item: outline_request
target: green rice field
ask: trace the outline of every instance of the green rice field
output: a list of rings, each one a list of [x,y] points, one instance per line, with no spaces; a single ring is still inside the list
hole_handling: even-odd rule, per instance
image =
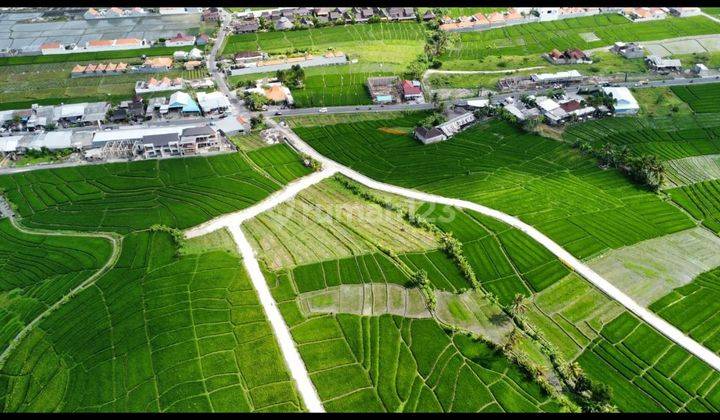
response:
[[[81,237],[65,237],[24,233],[19,231],[6,219],[0,219],[0,261],[3,265],[0,269],[0,339],[0,351],[5,351],[10,340],[18,334],[22,328],[73,288],[82,283],[96,271],[100,269],[111,256],[111,248],[109,242],[103,238]]]
[[[222,251],[202,252],[179,257],[169,234],[143,232],[125,236],[123,250],[116,265],[93,285],[81,292],[44,319],[21,342],[0,370],[0,410],[8,412],[37,411],[90,412],[187,411],[297,411],[303,408],[282,358],[277,344],[250,282],[237,257]],[[53,290],[44,286],[47,295]]]
[[[695,218],[701,221],[707,227],[717,233],[720,233],[720,181],[715,180],[696,183],[686,186],[665,190],[673,201],[690,213]]]
[[[493,121],[475,126],[456,136],[450,141],[424,146],[407,135],[393,134],[380,129],[384,127],[411,127],[425,114],[410,114],[406,117],[389,120],[374,120],[355,123],[296,127],[296,132],[318,151],[375,179],[394,184],[473,201],[513,214],[534,225],[578,257],[587,258],[607,250],[691,227],[694,223],[679,210],[655,196],[631,184],[617,171],[604,171],[597,168],[594,161],[582,156],[566,144],[521,132],[502,122]]]
[[[428,411],[519,411],[528,412],[561,410],[561,405],[538,385],[530,380],[500,353],[484,344],[461,334],[446,332],[432,320],[409,319],[395,316],[363,317],[352,315],[329,315],[306,318],[298,309],[292,284],[287,275],[270,275],[273,293],[298,345],[300,353],[327,411]]]
[[[720,24],[702,16],[683,18],[668,18],[663,20],[635,23],[618,14],[604,14],[600,15],[518,25],[478,32],[470,32],[460,33],[460,41],[454,48],[447,52],[443,58],[443,69],[459,69],[472,67],[476,60],[489,56],[523,56],[531,54],[539,54],[550,51],[554,48],[561,50],[572,48],[588,49],[611,45],[618,41],[646,41],[672,38],[684,36],[719,33]],[[589,42],[585,38],[598,39]]]
[[[612,118],[587,122],[570,126],[565,131],[564,138],[570,142],[578,140],[587,142],[597,147],[601,147],[608,142],[618,145],[624,145],[637,154],[653,154],[664,160],[677,159],[693,156],[720,153],[720,114],[710,113],[702,117],[689,115],[682,116],[647,118]]]
[[[183,159],[150,160],[131,163],[117,163],[38,171],[0,177],[0,185],[10,201],[14,203],[27,226],[60,229],[83,230],[110,230],[122,233],[147,228],[155,224],[184,228],[198,224],[215,216],[240,209],[255,203],[281,187],[286,181],[310,172],[297,157],[293,165],[288,153],[279,150],[288,146],[280,145],[250,154],[258,162],[261,169],[265,168],[274,175],[257,172],[243,154],[229,154],[212,157],[199,157]]]
[[[337,26],[294,31],[286,31],[233,35],[228,38],[222,54],[229,55],[239,51],[253,51],[259,49],[270,54],[285,54],[297,51],[310,51],[320,54],[330,48],[344,52],[352,58],[357,58],[361,63],[370,62],[377,62],[393,64],[405,64],[415,58],[422,50],[425,40],[425,27],[415,22],[383,22],[385,23]]]
[[[720,83],[717,84],[715,84],[692,86],[676,86],[672,87],[672,91],[681,99],[687,103],[695,113],[715,113],[720,112],[720,103],[717,98],[720,97]]]
[[[651,309],[696,340],[715,352],[720,351],[720,336],[718,332],[720,321],[717,315],[720,309],[720,269],[716,268],[699,275],[690,283],[674,290],[670,293],[652,304]]]

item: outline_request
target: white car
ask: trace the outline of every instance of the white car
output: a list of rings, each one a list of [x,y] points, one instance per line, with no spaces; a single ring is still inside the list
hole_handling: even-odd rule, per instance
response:
[[[325,107],[321,108],[317,111],[320,113],[325,113],[329,110]]]

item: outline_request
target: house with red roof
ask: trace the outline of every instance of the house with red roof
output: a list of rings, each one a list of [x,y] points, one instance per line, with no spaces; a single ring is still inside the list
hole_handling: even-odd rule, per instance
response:
[[[195,44],[195,36],[190,35],[186,35],[179,33],[175,36],[171,38],[165,40],[165,46],[172,47],[187,46],[191,46]]]
[[[420,82],[416,80],[402,80],[399,89],[402,95],[404,101],[418,101],[424,99],[422,90]]]

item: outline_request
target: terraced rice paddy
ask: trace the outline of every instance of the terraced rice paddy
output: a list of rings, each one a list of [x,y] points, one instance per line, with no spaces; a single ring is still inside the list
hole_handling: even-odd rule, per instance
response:
[[[716,180],[714,181],[705,181],[682,187],[666,190],[674,202],[681,206],[695,218],[701,221],[706,227],[720,234],[720,181]]]
[[[7,219],[1,219],[0,227],[0,352],[5,351],[11,339],[17,335],[21,329],[72,289],[80,284],[102,267],[111,256],[111,247],[109,242],[103,238],[80,237],[65,237],[29,234],[18,231]]]
[[[504,123],[496,121],[477,125],[456,136],[450,141],[424,146],[408,136],[391,135],[383,131],[383,127],[413,126],[424,114],[413,114],[398,119],[365,121],[354,123],[297,127],[296,132],[319,152],[375,179],[397,185],[469,200],[512,214],[537,227],[555,241],[580,258],[587,258],[611,249],[692,227],[694,223],[678,209],[633,185],[617,171],[605,171],[598,169],[594,161],[584,157],[563,143],[524,133]]]
[[[378,316],[389,314],[407,318],[430,318],[435,317],[444,324],[457,326],[465,330],[478,334],[499,346],[505,344],[507,337],[513,330],[514,325],[510,319],[500,308],[488,301],[482,293],[474,291],[459,294],[440,291],[434,292],[438,302],[437,309],[431,314],[428,309],[422,292],[416,288],[406,288],[398,285],[373,283],[360,285],[353,284],[330,287],[316,292],[304,293],[298,296],[298,305],[306,316],[317,314],[349,314],[365,316]]]
[[[564,138],[571,142],[578,140],[587,142],[597,147],[601,147],[608,142],[617,145],[626,146],[633,152],[637,154],[649,154],[658,156],[661,160],[671,160],[694,156],[720,153],[720,114],[708,114],[704,117],[687,116],[652,118],[613,118],[594,121],[570,126],[565,133]]]
[[[294,411],[302,408],[270,328],[250,282],[237,257],[222,251],[213,251],[178,257],[170,234],[144,232],[125,236],[122,254],[115,267],[95,283],[47,317],[23,340],[0,371],[0,408],[5,411]]]
[[[683,411],[699,412],[716,411],[720,408],[720,374],[645,324],[640,322],[616,303],[573,274],[550,287],[534,297],[534,303],[527,313],[528,320],[559,352],[568,361],[576,360],[591,379],[604,383],[612,389],[612,402],[622,412]]]
[[[695,156],[667,161],[665,165],[666,188],[678,187],[693,184],[699,182],[720,179],[720,154],[711,155]]]
[[[379,245],[400,253],[438,248],[437,240],[429,233],[410,226],[398,215],[377,205],[371,205],[351,193],[337,181],[331,179],[301,192],[295,199],[259,216],[243,225],[249,239],[255,248],[259,250],[269,268],[276,269],[377,252]],[[352,258],[347,263],[351,265],[355,264]]]
[[[229,154],[206,158],[202,157],[184,159],[150,160],[131,163],[118,163],[38,171],[0,177],[0,185],[11,202],[15,203],[27,226],[34,227],[77,230],[111,230],[122,233],[147,228],[155,224],[184,228],[198,224],[215,216],[244,208],[260,200],[281,187],[281,183],[310,171],[302,166],[299,159],[292,163],[287,153],[279,150],[288,146],[278,146],[273,149],[252,154],[252,158],[273,174],[274,178],[254,170],[247,158],[240,154]]]
[[[618,40],[629,41],[644,41],[665,39],[686,36],[717,33],[720,25],[704,16],[684,18],[670,18],[663,20],[635,23],[617,14],[601,15],[519,25],[478,32],[466,32],[460,34],[460,42],[452,49],[446,53],[442,60],[444,69],[460,69],[473,65],[473,61],[489,56],[522,56],[530,54],[538,54],[550,51],[554,48],[561,50],[571,48],[590,49],[611,45]],[[583,34],[594,33],[593,41],[588,42]]]
[[[720,320],[717,315],[720,311],[720,267],[705,272],[694,278],[692,282],[674,290],[653,303],[650,308],[696,340],[715,352],[720,351]]]
[[[353,315],[329,315],[306,318],[298,308],[292,284],[285,275],[272,277],[273,293],[286,319],[326,410],[335,411],[558,411],[561,406],[535,383],[529,380],[501,354],[482,343],[456,333],[447,333],[430,319],[411,319],[388,315],[368,317]]]
[[[717,98],[720,97],[720,83],[716,84],[712,84],[699,86],[676,86],[672,87],[673,92],[690,106],[695,113],[713,113],[720,112],[720,103]]]
[[[415,58],[422,50],[425,40],[425,27],[415,22],[385,22],[373,24],[349,25],[293,31],[261,32],[251,34],[231,35],[228,39],[221,54],[229,55],[239,51],[252,51],[260,49],[271,54],[291,53],[297,51],[311,51],[319,54],[331,48],[346,53],[352,58],[358,58],[361,63],[374,62],[405,64]]]
[[[715,412],[720,409],[720,373],[710,368],[701,361],[674,344],[654,330],[625,312],[603,328],[600,335],[580,357],[578,361],[591,378],[602,381],[613,389],[613,401],[621,411],[639,411],[644,412],[665,411]]]
[[[544,289],[568,274],[569,270],[549,252],[521,232],[493,219],[475,213],[433,206],[426,204],[418,208],[417,214],[435,222],[444,231],[450,233],[462,242],[464,254],[484,289],[496,295],[501,304],[508,305],[517,293],[527,296]],[[443,221],[443,214],[452,214],[451,220],[447,222]]]

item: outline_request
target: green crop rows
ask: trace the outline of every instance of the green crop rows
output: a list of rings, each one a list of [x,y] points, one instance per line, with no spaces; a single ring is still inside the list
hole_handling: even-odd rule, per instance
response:
[[[628,313],[624,313],[603,328],[600,335],[578,359],[580,364],[592,378],[602,381],[613,388],[614,402],[621,411],[638,411],[642,412],[665,411],[717,412],[720,408],[720,374],[670,341],[647,325],[640,322]]]
[[[4,351],[11,339],[17,335],[21,329],[71,289],[83,282],[94,272],[99,269],[110,256],[111,252],[108,241],[100,238],[66,237],[27,234],[17,231],[8,220],[0,220],[0,302],[0,351]]]
[[[547,250],[523,233],[491,218],[475,213],[450,209],[451,218],[449,222],[443,220],[443,214],[448,214],[447,208],[425,204],[418,209],[417,214],[425,217],[437,224],[442,230],[451,233],[463,243],[463,251],[484,289],[495,294],[503,305],[509,304],[517,293],[528,296],[544,289],[568,274],[569,270]]]
[[[714,180],[697,183],[682,187],[666,190],[672,199],[686,210],[695,218],[702,221],[704,225],[717,233],[720,233],[720,181]]]
[[[209,411],[298,410],[301,406],[268,324],[250,283],[237,257],[222,251],[178,257],[170,235],[162,233],[139,233],[126,236],[122,254],[115,267],[95,283],[41,322],[19,345],[0,372],[0,406],[6,411]]]
[[[691,107],[694,112],[701,113],[715,113],[720,112],[720,101],[718,101],[718,97],[720,97],[720,82],[719,84],[715,84],[692,86],[676,86],[672,87],[672,91],[681,99],[687,103]]]
[[[294,299],[296,294],[287,275],[266,273],[267,277],[272,279],[273,293],[283,313],[325,407],[329,411],[557,411],[560,406],[536,384],[530,381],[500,353],[463,335],[447,333],[431,320],[412,320],[395,316],[367,317],[341,315],[306,318],[301,314]]]
[[[296,128],[296,132],[322,154],[349,166],[375,179],[393,184],[473,201],[519,216],[542,231],[577,256],[585,258],[603,251],[691,227],[693,222],[679,210],[631,184],[617,171],[602,171],[590,160],[563,143],[524,133],[502,122],[494,121],[471,128],[456,136],[450,141],[424,146],[407,135],[392,134],[381,129],[389,127],[412,127],[424,114],[410,114],[402,118]]]
[[[676,289],[651,305],[650,308],[696,340],[716,352],[720,351],[720,337],[717,330],[720,325],[718,317],[720,310],[720,269],[714,269],[698,276],[690,283]]]
[[[650,154],[655,155],[664,160],[675,159],[698,155],[720,153],[720,124],[715,120],[719,114],[709,114],[710,119],[704,120],[689,116],[667,118],[613,118],[600,120],[569,126],[565,133],[565,138],[571,142],[578,140],[587,142],[598,148],[609,142],[618,145],[624,145],[637,154]]]
[[[555,48],[562,50],[570,48],[590,49],[610,45],[618,41],[645,41],[686,36],[717,33],[720,28],[719,24],[703,16],[684,18],[669,18],[664,20],[634,23],[616,13],[601,15],[519,25],[478,32],[465,32],[460,34],[460,42],[443,57],[444,67],[451,68],[462,66],[462,62],[480,59],[490,55],[509,56],[519,56],[548,52]],[[593,33],[599,40],[590,42],[585,41],[581,34]]]
[[[241,154],[229,154],[209,158],[201,157],[185,159],[153,160],[130,163],[118,163],[33,172],[0,177],[0,187],[5,190],[8,198],[18,206],[18,211],[28,226],[83,230],[112,230],[123,233],[160,224],[181,228],[190,227],[215,216],[247,207],[281,187],[280,183],[254,170]],[[272,150],[255,154],[255,159],[260,159],[278,179],[285,181],[293,176],[309,172],[297,158],[294,166],[288,159],[288,154],[276,150],[288,146],[279,146]]]
[[[335,45],[343,45],[360,50],[365,43],[378,42],[411,41],[422,44],[425,38],[423,26],[416,23],[378,23],[376,24],[350,25],[312,29],[298,31],[259,33],[235,35],[230,36],[223,50],[223,54],[230,54],[240,51],[251,51],[259,49],[271,53],[298,50],[320,50]]]

